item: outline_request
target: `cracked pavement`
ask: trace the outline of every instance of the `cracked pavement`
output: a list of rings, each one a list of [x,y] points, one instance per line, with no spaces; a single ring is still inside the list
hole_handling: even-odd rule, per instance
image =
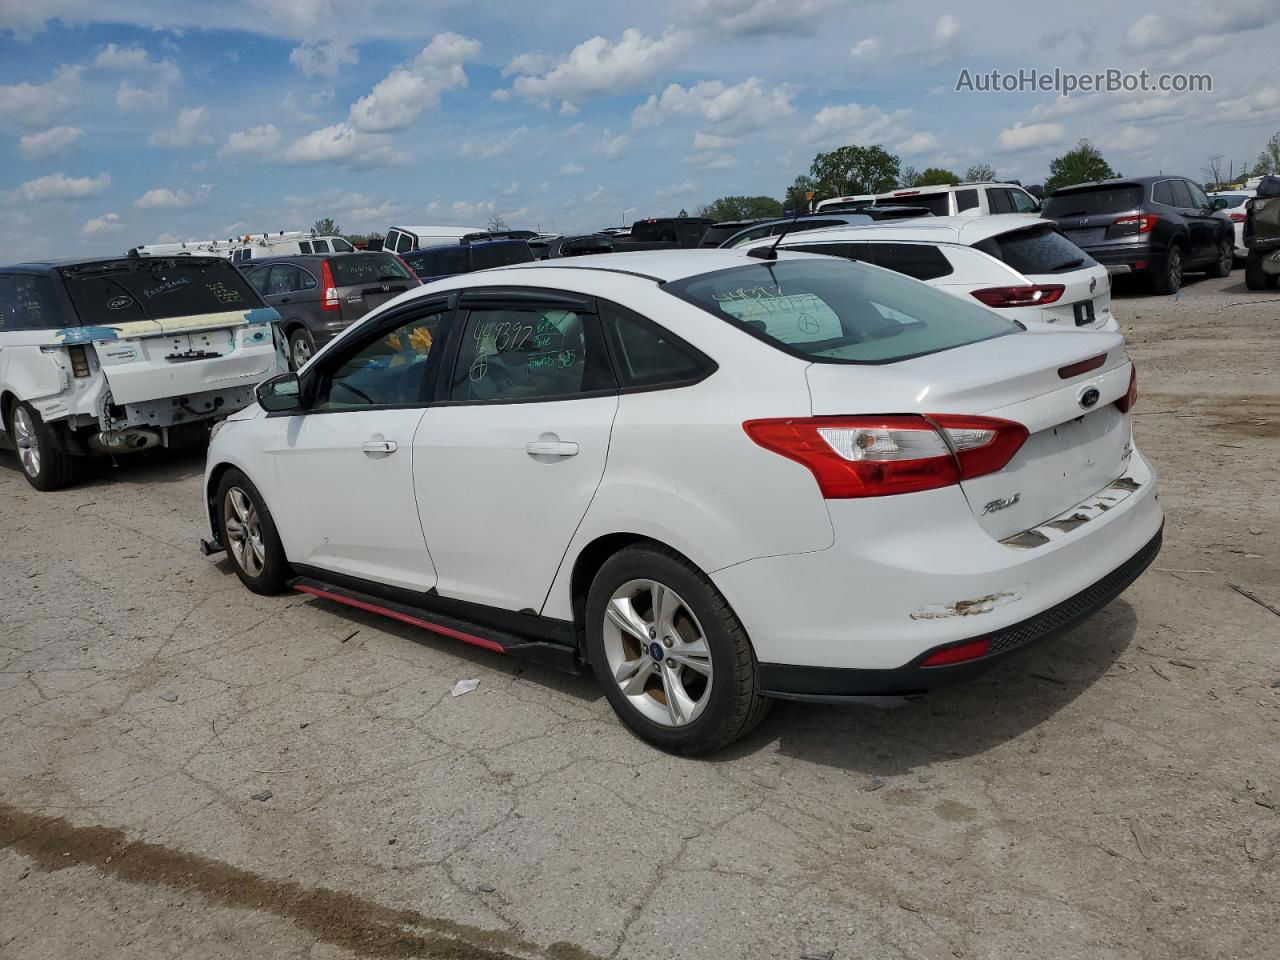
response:
[[[244,590],[225,564],[199,557],[201,455],[143,454],[60,494],[37,494],[25,484],[10,453],[0,459],[0,957],[288,957],[801,958],[1244,958],[1274,957],[1280,884],[1280,617],[1228,587],[1233,582],[1279,607],[1280,301],[1245,291],[1239,270],[1226,280],[1191,280],[1180,301],[1121,291],[1115,305],[1139,368],[1138,440],[1161,474],[1167,545],[1150,572],[1093,620],[967,686],[897,710],[779,704],[752,737],[697,761],[663,755],[626,734],[589,678],[569,678],[303,595],[263,599]],[[480,688],[455,699],[449,687],[474,676]]]

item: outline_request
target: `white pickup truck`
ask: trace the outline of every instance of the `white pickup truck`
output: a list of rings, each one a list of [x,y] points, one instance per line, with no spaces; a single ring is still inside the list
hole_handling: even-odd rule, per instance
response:
[[[288,369],[278,322],[279,316],[228,260],[217,256],[133,257],[0,266],[0,445],[15,449],[25,477],[42,492],[65,486],[76,480],[85,457],[122,454],[159,446],[180,446],[205,440],[211,423],[252,404],[256,384]]]

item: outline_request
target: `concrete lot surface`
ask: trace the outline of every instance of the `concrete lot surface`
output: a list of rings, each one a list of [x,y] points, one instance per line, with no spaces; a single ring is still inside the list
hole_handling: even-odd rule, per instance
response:
[[[1229,587],[1234,583],[1280,610],[1280,299],[1245,290],[1240,270],[1226,280],[1191,280],[1179,300],[1119,291],[1116,308],[1139,366],[1138,442],[1159,469],[1168,519],[1165,551],[1139,583],[1084,626],[1007,664],[978,683],[895,711],[781,704],[748,740],[700,761],[663,756],[625,733],[590,680],[559,676],[302,595],[262,599],[245,591],[224,563],[199,558],[201,455],[144,455],[57,495],[30,491],[10,454],[0,452],[0,956],[7,958],[293,957],[624,958],[1274,958],[1280,955],[1280,616]],[[477,691],[454,698],[449,689],[460,678],[479,678]]]

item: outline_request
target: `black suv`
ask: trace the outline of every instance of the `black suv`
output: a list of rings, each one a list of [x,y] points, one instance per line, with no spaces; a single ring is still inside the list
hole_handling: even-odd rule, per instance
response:
[[[290,363],[297,370],[321,347],[338,333],[370,311],[407,290],[420,285],[420,281],[399,257],[389,251],[344,253],[328,255],[302,255],[268,258],[255,262],[244,273],[268,304],[279,311],[281,328],[287,337]]]
[[[1042,217],[1055,221],[1061,233],[1113,273],[1139,273],[1149,275],[1157,293],[1172,294],[1180,288],[1185,270],[1202,270],[1212,277],[1226,277],[1234,265],[1234,229],[1229,218],[1216,209],[1198,184],[1181,177],[1160,176],[1115,179],[1060,188],[1044,201]]]

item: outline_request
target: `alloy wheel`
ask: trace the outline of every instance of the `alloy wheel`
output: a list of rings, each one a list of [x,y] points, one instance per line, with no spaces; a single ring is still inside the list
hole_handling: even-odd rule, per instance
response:
[[[1234,267],[1234,247],[1232,241],[1224,241],[1220,253],[1220,270],[1225,275],[1229,275]]]
[[[1175,291],[1180,288],[1182,280],[1182,256],[1179,248],[1175,246],[1170,249],[1167,267],[1170,289]]]
[[[224,498],[223,513],[229,547],[236,562],[247,576],[256,577],[261,575],[265,566],[266,554],[258,512],[252,500],[242,488],[233,486],[228,489]]]
[[[38,477],[41,467],[41,454],[39,437],[28,411],[20,406],[14,410],[13,419],[14,438],[20,462],[29,477]]]
[[[305,337],[299,336],[293,342],[293,361],[295,369],[300,369],[310,358],[312,354],[311,347]]]
[[[712,681],[712,657],[706,634],[690,607],[673,589],[655,580],[640,579],[627,582],[615,591],[606,608],[603,638],[608,672],[633,708],[653,723],[679,728],[697,720],[709,704]]]

